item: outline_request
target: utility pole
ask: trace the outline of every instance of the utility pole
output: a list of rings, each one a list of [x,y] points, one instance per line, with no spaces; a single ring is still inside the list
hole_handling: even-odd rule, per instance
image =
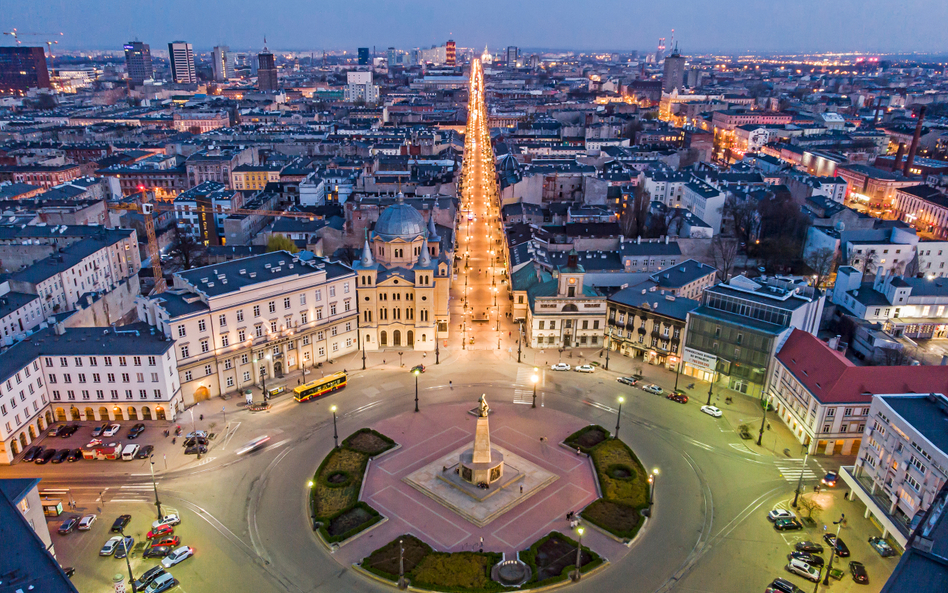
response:
[[[609,371],[609,360],[612,343],[612,328],[610,328],[608,336],[609,338],[609,342],[606,346],[606,353],[605,370]]]
[[[362,347],[362,361],[363,367],[362,365],[362,370],[366,370],[366,356],[365,347],[365,343],[363,340]]]
[[[713,392],[714,374],[713,372],[712,375],[712,379],[709,385],[708,400],[706,405],[710,406]]]
[[[135,581],[130,564],[129,557],[129,552],[128,545],[124,531],[124,526],[120,529],[120,533],[122,537],[122,543],[125,553],[125,559],[129,575],[129,581],[132,593],[137,593],[137,590],[135,586]]]

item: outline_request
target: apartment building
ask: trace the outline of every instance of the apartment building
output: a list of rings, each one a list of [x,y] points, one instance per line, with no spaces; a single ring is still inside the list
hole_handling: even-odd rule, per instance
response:
[[[948,433],[944,428],[948,415],[948,399],[942,393],[930,393],[926,391],[919,393],[898,393],[873,395],[863,439],[855,465],[841,468],[840,476],[851,492],[850,497],[861,501],[866,507],[865,516],[870,516],[888,538],[904,549],[912,532],[921,521],[948,478]],[[944,386],[945,382],[943,376],[937,385]]]
[[[308,367],[359,350],[355,272],[347,266],[321,257],[305,261],[283,250],[175,273],[173,285],[167,292],[138,300],[139,316],[174,342],[183,399],[188,405],[225,393],[231,393],[261,384],[265,378],[281,377],[287,372]]]
[[[260,165],[259,166],[246,164],[235,167],[231,173],[231,187],[236,190],[251,190],[256,191],[263,190],[268,183],[276,183],[281,181],[281,171],[283,167],[280,163]]]
[[[196,186],[207,181],[213,181],[224,185],[231,189],[231,172],[239,165],[254,163],[256,149],[249,148],[245,149],[235,148],[212,148],[197,152],[188,157],[185,163],[188,182],[190,187]]]
[[[942,338],[948,336],[948,281],[940,277],[928,277],[920,278],[889,275],[877,275],[872,282],[863,282],[862,272],[850,266],[843,266],[838,270],[833,292],[833,302],[848,314],[859,319],[881,324],[886,332],[895,336],[916,339]]]
[[[566,266],[557,267],[554,276],[544,271],[537,271],[536,281],[526,287],[527,301],[525,327],[527,341],[533,348],[570,348],[599,347],[606,324],[607,307],[606,300],[597,290],[583,284],[586,271],[579,262],[577,251],[571,250]]]
[[[105,420],[173,419],[183,406],[180,392],[174,343],[148,325],[137,323],[118,330],[100,327],[66,328],[59,324],[40,330],[25,341],[16,343],[0,355],[0,463],[7,463],[43,434],[49,425],[58,421]]]
[[[948,239],[948,196],[940,189],[927,185],[916,185],[896,189],[893,207],[899,219],[907,223],[922,232],[931,234],[940,239]]]
[[[221,237],[225,237],[224,221],[232,211],[243,207],[243,194],[233,189],[228,189],[222,182],[206,181],[178,195],[174,200],[174,212],[177,225],[206,245],[222,245]]]
[[[647,288],[637,286],[623,289],[608,298],[608,324],[606,328],[606,347],[625,356],[640,357],[650,364],[662,365],[673,370],[681,359],[684,336],[688,313],[699,306],[699,302],[689,298],[682,298],[653,286]]]

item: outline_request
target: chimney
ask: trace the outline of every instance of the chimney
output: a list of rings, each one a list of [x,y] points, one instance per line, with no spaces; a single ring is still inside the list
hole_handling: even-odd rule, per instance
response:
[[[904,176],[908,177],[915,158],[922,129],[924,118],[926,111],[926,106],[921,106],[918,115],[918,119],[915,131],[906,162],[904,166],[903,173]]]
[[[900,141],[895,158],[892,167],[892,172],[896,172],[899,170],[905,150],[905,143]]]

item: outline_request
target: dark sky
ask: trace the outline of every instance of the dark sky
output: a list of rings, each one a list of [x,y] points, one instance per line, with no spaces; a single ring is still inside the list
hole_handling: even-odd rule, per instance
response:
[[[941,52],[948,50],[948,0],[683,0],[636,2],[625,0],[483,0],[476,2],[441,0],[0,0],[0,27],[5,32],[16,26],[20,32],[65,32],[59,43],[65,48],[120,49],[124,42],[137,38],[158,49],[175,39],[190,41],[199,50],[226,43],[236,50],[259,48],[265,34],[272,49],[298,50],[349,49],[364,46],[411,48],[431,46],[452,37],[462,47],[507,46],[577,49],[653,50],[659,37],[670,37],[673,27],[683,53],[766,51],[792,51]],[[35,45],[45,37],[23,37],[24,41]],[[0,43],[10,45],[10,37],[5,36]]]

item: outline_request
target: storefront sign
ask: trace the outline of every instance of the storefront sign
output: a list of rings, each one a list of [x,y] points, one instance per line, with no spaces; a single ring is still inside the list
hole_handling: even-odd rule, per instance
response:
[[[686,347],[684,349],[683,358],[684,362],[694,368],[712,372],[716,370],[717,357],[709,354]]]

